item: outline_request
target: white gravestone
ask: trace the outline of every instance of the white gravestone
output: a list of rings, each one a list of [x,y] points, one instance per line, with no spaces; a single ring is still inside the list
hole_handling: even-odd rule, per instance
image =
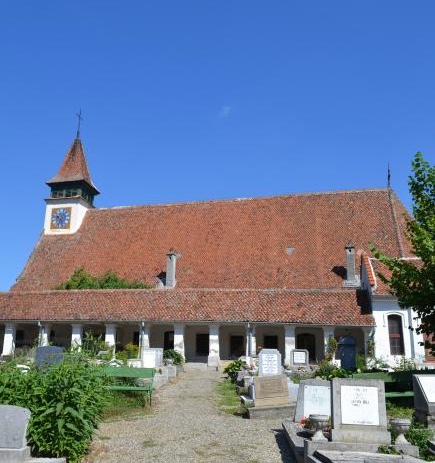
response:
[[[310,379],[300,381],[297,401],[295,417],[294,421],[299,423],[311,414],[317,414],[331,416],[331,392],[330,381],[318,379]]]
[[[295,349],[291,351],[290,360],[290,368],[295,369],[301,368],[308,369],[309,367],[309,351],[305,349]]]
[[[391,444],[391,435],[387,430],[387,421],[384,382],[381,380],[369,380],[345,378],[334,378],[332,381],[332,419],[331,440],[339,442],[383,444]]]
[[[281,375],[281,355],[279,351],[275,349],[262,349],[259,353],[259,371],[257,375],[262,376]]]

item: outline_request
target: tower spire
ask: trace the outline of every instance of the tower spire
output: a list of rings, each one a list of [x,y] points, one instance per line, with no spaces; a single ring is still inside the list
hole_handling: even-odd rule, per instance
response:
[[[78,118],[78,123],[76,135],[76,139],[80,139],[80,130],[81,122],[83,119],[81,115],[81,107],[78,113],[76,113],[76,115]]]

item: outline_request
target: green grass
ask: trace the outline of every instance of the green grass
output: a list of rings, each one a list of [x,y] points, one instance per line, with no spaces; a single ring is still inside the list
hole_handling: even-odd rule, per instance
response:
[[[226,413],[241,416],[245,416],[247,411],[246,407],[241,404],[241,400],[239,395],[237,394],[236,385],[232,383],[228,380],[224,380],[216,385],[217,404],[220,410],[224,411]]]
[[[119,419],[124,419],[133,418],[151,413],[151,409],[144,401],[144,394],[137,392],[123,392],[111,391],[109,404],[105,408],[103,415],[103,419],[106,421],[113,421]]]

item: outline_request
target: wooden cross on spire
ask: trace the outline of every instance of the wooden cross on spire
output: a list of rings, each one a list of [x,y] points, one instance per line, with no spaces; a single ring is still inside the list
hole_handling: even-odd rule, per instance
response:
[[[80,137],[80,128],[81,122],[83,119],[81,115],[81,108],[78,113],[76,113],[77,118],[78,116],[78,125],[77,129],[76,138],[79,139]]]

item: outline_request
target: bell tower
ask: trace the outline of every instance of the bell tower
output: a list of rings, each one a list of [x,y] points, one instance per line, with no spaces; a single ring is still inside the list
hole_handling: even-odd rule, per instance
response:
[[[50,197],[45,199],[46,205],[46,210],[44,226],[44,234],[70,234],[74,233],[79,229],[87,211],[93,207],[94,197],[100,193],[92,182],[89,172],[83,147],[78,130],[76,137],[68,151],[58,172],[55,176],[49,179],[46,183],[51,189]]]

